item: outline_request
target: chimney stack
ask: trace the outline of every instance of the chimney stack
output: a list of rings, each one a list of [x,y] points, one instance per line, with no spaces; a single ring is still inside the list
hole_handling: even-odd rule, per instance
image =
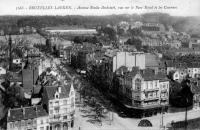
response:
[[[25,115],[25,108],[24,107],[20,108],[22,109],[23,115]]]
[[[61,86],[58,86],[58,92],[61,93]]]
[[[10,107],[8,110],[8,117],[10,117]]]

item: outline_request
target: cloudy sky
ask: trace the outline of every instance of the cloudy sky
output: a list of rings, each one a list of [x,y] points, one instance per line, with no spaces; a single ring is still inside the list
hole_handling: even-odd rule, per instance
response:
[[[131,14],[136,13],[141,14],[139,13],[154,12],[159,12],[168,13],[175,16],[200,16],[200,0],[50,0],[0,0],[0,15],[100,15],[121,14]],[[115,6],[115,9],[77,9],[79,6],[84,7],[97,6],[101,8],[102,6],[106,6],[111,7]],[[71,6],[72,9],[55,9],[55,5],[56,7],[61,6]],[[43,9],[30,9],[29,10],[30,6],[39,6],[45,8]],[[129,9],[120,9],[117,7],[129,7]],[[136,9],[136,5],[142,7],[142,9]],[[152,5],[154,9],[146,8],[145,10],[145,6],[152,7]],[[163,8],[161,9],[155,9],[155,7],[159,7],[159,6]],[[47,9],[46,6],[47,6],[52,9]],[[168,7],[165,10],[164,7]],[[19,7],[23,7],[22,9]]]

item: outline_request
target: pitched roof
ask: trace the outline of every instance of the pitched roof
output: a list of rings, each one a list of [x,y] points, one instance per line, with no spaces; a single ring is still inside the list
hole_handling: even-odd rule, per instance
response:
[[[135,77],[136,74],[140,74],[143,78],[145,81],[150,81],[155,80],[166,81],[168,80],[165,74],[160,72],[156,74],[154,71],[155,70],[149,69],[141,70],[140,71],[138,67],[133,67],[131,72],[126,73],[125,76],[130,77]]]
[[[21,108],[17,108],[9,110],[9,114],[7,120],[9,122],[19,121],[22,120],[33,119],[39,117],[45,116],[48,115],[44,108],[40,105],[36,105],[38,106],[25,107]]]
[[[72,86],[66,85],[60,85],[58,86],[46,86],[44,90],[47,95],[48,100],[50,100],[54,99],[54,96],[57,91],[58,91],[58,87],[61,87],[61,93],[59,93],[59,97],[61,98],[65,98],[69,97],[70,87]]]
[[[10,116],[8,116],[8,120],[9,122],[21,120],[24,118],[23,111],[23,109],[19,108],[21,109],[11,109],[10,112]]]
[[[198,84],[200,81],[198,80],[193,80],[191,83],[191,90],[193,94],[200,94],[200,86]]]
[[[12,72],[8,72],[7,75],[9,81],[12,82],[22,82],[22,74],[20,73]]]
[[[24,109],[25,111],[23,117],[24,115],[24,119],[32,119],[37,117],[36,112],[36,108],[32,107],[29,107]]]
[[[160,66],[159,65],[159,61],[160,62],[158,57],[156,55],[147,53],[145,55],[145,66],[156,67]]]

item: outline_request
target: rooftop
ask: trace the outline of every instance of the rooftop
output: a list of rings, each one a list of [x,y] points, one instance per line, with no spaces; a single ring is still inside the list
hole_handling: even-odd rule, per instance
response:
[[[72,84],[67,84],[69,85],[65,85],[53,86],[46,86],[44,89],[45,92],[43,93],[47,94],[48,101],[49,100],[50,100],[54,99],[55,93],[58,92],[58,87],[61,87],[61,92],[59,94],[59,98],[62,98],[60,99],[64,98],[68,98],[69,96],[71,85]]]
[[[10,122],[18,121],[22,120],[33,119],[39,117],[45,116],[49,115],[47,113],[41,105],[37,105],[37,106],[26,107],[20,108],[10,109],[8,113],[8,116],[7,121]]]

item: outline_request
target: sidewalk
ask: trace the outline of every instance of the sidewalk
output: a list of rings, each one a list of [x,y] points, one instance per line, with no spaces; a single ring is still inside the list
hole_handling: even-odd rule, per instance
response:
[[[185,119],[185,112],[178,112],[176,113],[169,113],[163,114],[163,123],[166,127],[166,124],[171,123],[171,121],[177,122],[178,121],[184,121]],[[196,110],[192,109],[193,110],[189,110],[187,113],[187,120],[191,119],[200,118],[200,110]],[[151,121],[153,125],[154,126],[159,127],[160,122],[158,121],[161,121],[161,114],[159,114],[156,116],[145,118]]]
[[[87,114],[80,111],[79,112],[79,108],[77,108],[76,111],[75,124],[75,128],[72,129],[75,130],[79,130],[79,126],[81,130],[122,130],[153,130],[160,129],[161,119],[161,114],[156,115],[156,116],[144,118],[147,119],[153,124],[153,127],[148,127],[144,128],[142,127],[138,127],[138,123],[139,123],[141,119],[131,118],[125,118],[119,117],[115,112],[113,115],[114,119],[111,123],[111,125],[108,117],[104,119],[102,119],[102,126],[98,123],[91,123],[90,120],[91,120],[90,116],[83,116]],[[185,120],[185,112],[180,112],[176,113],[169,113],[163,114],[163,123],[165,127],[167,125],[165,124],[171,123],[172,119],[175,123],[177,121],[181,121]],[[199,118],[200,116],[200,110],[189,110],[188,113],[187,119],[189,120],[190,119]],[[88,106],[88,108],[85,109],[89,111],[90,111]],[[89,115],[92,115],[92,111],[91,113]]]

